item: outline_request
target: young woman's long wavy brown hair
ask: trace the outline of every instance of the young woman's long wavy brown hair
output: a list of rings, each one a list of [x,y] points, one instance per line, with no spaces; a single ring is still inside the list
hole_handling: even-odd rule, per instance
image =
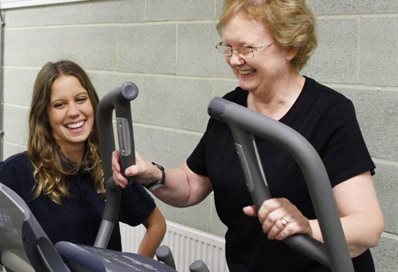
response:
[[[82,86],[87,90],[89,98],[93,107],[93,112],[96,113],[99,99],[95,89],[85,71],[78,65],[72,61],[62,60],[54,63],[52,62],[45,64],[39,72],[35,81],[29,117],[29,128],[28,155],[34,167],[34,177],[37,183],[32,198],[36,198],[41,194],[47,195],[53,201],[58,204],[62,204],[62,200],[70,196],[66,180],[67,176],[75,174],[81,169],[85,169],[90,172],[91,180],[95,189],[100,193],[104,193],[104,178],[98,140],[98,136],[95,124],[86,144],[86,150],[81,165],[76,165],[67,160],[63,155],[60,149],[52,135],[52,130],[48,121],[47,110],[50,103],[52,85],[55,80],[62,75],[68,75],[76,77]]]

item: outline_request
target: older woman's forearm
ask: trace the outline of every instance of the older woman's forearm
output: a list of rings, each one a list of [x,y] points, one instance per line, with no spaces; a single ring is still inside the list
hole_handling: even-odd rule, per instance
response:
[[[212,190],[211,184],[207,177],[201,176],[196,174],[190,170],[188,166],[185,164],[180,168],[165,169],[165,185],[157,189],[152,192],[155,196],[164,202],[170,205],[177,207],[185,207],[194,205],[202,201]]]

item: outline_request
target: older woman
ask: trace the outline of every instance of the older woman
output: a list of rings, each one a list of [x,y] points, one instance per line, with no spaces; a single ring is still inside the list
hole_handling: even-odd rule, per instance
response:
[[[304,0],[270,0],[266,1],[226,0],[218,27],[222,41],[216,46],[239,81],[239,87],[223,97],[288,125],[303,135],[315,148],[321,157],[329,174],[341,221],[356,271],[375,271],[369,248],[377,245],[384,226],[383,217],[371,178],[375,168],[361,134],[351,101],[337,92],[300,73],[316,46],[315,19]],[[198,145],[181,168],[167,169],[163,175],[160,170],[141,158],[136,166],[132,166],[126,170],[126,175],[135,175],[145,185],[163,177],[162,182],[152,191],[157,197],[174,206],[190,206],[201,201],[213,190],[218,215],[228,229],[226,235],[226,258],[230,271],[329,271],[325,267],[278,241],[298,233],[311,235],[322,242],[320,229],[303,176],[297,163],[283,150],[264,140],[257,141],[262,163],[273,198],[264,202],[256,213],[245,187],[244,177],[234,148],[232,135],[226,125],[210,118],[206,131]],[[126,179],[121,176],[116,152],[113,161],[114,175],[119,185],[126,186]]]

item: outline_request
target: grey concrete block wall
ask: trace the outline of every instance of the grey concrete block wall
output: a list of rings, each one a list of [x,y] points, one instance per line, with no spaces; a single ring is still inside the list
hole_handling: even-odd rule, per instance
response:
[[[86,2],[2,10],[5,22],[3,82],[4,96],[4,128],[5,132],[3,158],[25,149],[27,134],[27,116],[34,79],[41,66],[47,62],[67,58],[78,62],[87,70],[101,96],[126,80],[136,82],[141,92],[133,105],[137,148],[148,158],[168,166],[178,166],[186,159],[198,141],[207,123],[207,104],[213,96],[220,96],[236,87],[236,81],[223,60],[217,56],[213,46],[220,40],[214,26],[222,5],[222,0],[113,0]],[[394,272],[398,261],[398,206],[397,201],[398,149],[398,54],[396,48],[398,41],[398,2],[394,0],[349,0],[327,1],[309,0],[310,4],[318,18],[319,47],[303,73],[343,93],[353,100],[364,136],[377,166],[375,180],[377,190],[386,218],[386,228],[380,245],[373,250],[378,272]],[[222,236],[226,228],[217,219],[212,196],[196,207],[178,209],[159,203],[168,219]]]

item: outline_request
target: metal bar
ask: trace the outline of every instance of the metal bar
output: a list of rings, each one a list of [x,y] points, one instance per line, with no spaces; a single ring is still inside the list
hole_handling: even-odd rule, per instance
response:
[[[4,80],[3,82],[4,76],[4,32],[5,22],[3,18],[3,15],[0,8],[0,28],[1,26],[0,33],[0,160],[3,160],[3,148],[4,130],[3,126],[4,126],[3,122],[4,108],[3,110],[4,98]]]

